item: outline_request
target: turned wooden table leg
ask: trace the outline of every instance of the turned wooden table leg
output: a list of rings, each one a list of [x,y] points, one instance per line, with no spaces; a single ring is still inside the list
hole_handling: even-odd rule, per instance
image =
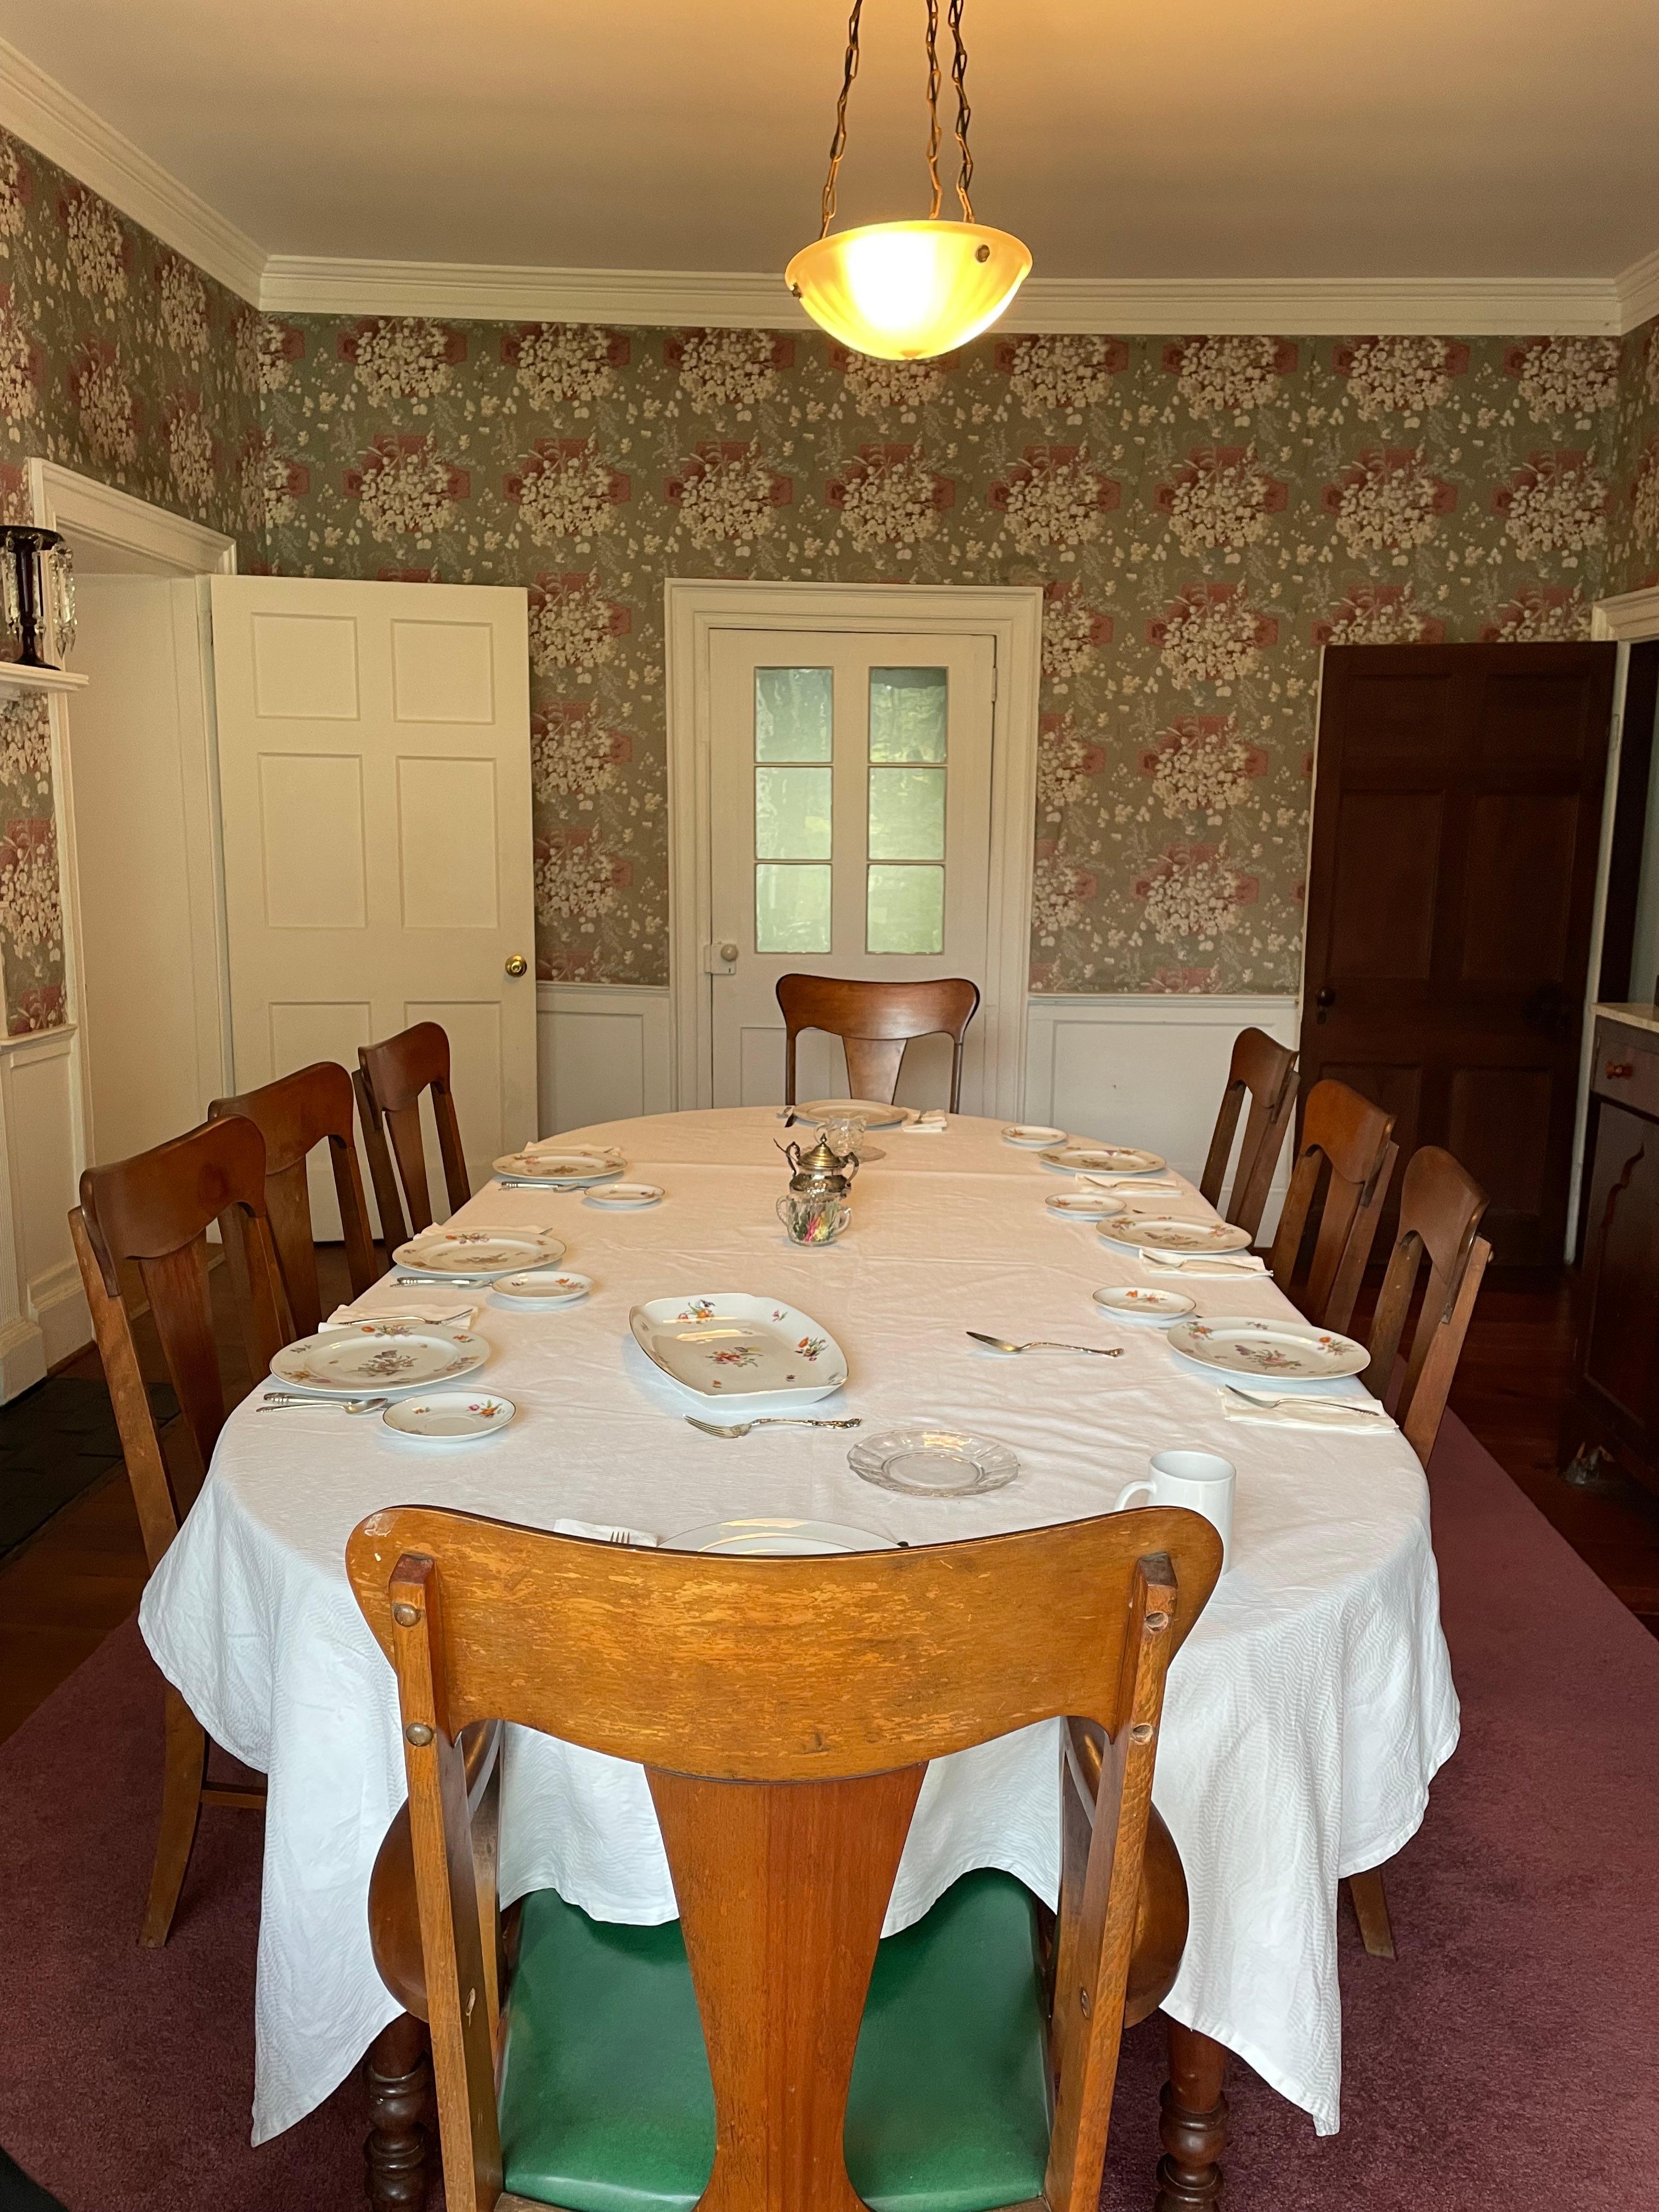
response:
[[[1170,2078],[1161,2093],[1160,2137],[1165,2151],[1158,2166],[1155,2212],[1211,2212],[1221,2197],[1223,2175],[1219,2162],[1225,2143],[1228,2104],[1222,2089],[1227,2052],[1219,2043],[1170,2019],[1168,2022]]]
[[[374,2212],[421,2212],[428,2194],[428,2132],[426,2125],[431,2086],[428,2030],[424,2021],[404,2013],[381,2031],[369,2048],[365,2064],[371,2127],[364,2145],[367,2197]]]

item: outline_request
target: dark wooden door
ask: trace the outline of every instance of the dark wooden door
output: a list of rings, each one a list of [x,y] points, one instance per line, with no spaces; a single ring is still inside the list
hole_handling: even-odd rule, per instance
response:
[[[1395,1112],[1401,1166],[1419,1144],[1444,1145],[1483,1182],[1492,1200],[1484,1226],[1500,1262],[1553,1265],[1562,1258],[1615,654],[1613,644],[1329,647],[1323,660],[1307,920],[1301,1055],[1303,1097],[1322,1076],[1336,1077]],[[1392,1232],[1393,1203],[1378,1243]]]

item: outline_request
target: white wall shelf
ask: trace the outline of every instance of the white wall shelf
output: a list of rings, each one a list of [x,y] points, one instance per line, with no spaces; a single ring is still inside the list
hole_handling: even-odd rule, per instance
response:
[[[84,688],[88,681],[87,675],[58,669],[29,666],[15,663],[0,662],[0,697],[9,698],[39,695],[50,696],[69,694]]]

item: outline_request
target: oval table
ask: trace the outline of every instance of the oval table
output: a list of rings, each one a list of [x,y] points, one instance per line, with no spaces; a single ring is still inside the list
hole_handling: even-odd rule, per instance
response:
[[[1224,2045],[1331,2133],[1339,2124],[1338,1879],[1387,1861],[1414,1831],[1458,1731],[1421,1468],[1397,1431],[1367,1437],[1229,1421],[1217,1383],[1176,1358],[1158,1329],[1113,1321],[1091,1303],[1093,1286],[1150,1279],[1139,1260],[1043,1206],[1070,1182],[1002,1140],[996,1123],[956,1116],[942,1135],[872,1131],[848,1235],[827,1249],[791,1247],[773,1214],[787,1176],[774,1110],[743,1109],[657,1116],[571,1133],[620,1146],[630,1176],[664,1185],[664,1201],[641,1212],[605,1212],[579,1194],[489,1185],[457,1218],[552,1229],[596,1289],[581,1304],[547,1312],[510,1309],[477,1290],[490,1384],[518,1402],[514,1425],[471,1450],[434,1453],[325,1405],[259,1416],[251,1398],[227,1422],[207,1483],[143,1601],[142,1629],[160,1666],[217,1741],[270,1778],[256,2007],[255,2142],[288,2127],[328,2095],[398,2011],[372,1962],[364,1909],[370,1868],[404,1792],[393,1678],[349,1595],[342,1559],[349,1531],[372,1510],[400,1502],[438,1503],[545,1527],[567,1516],[670,1534],[734,1515],[800,1514],[920,1543],[985,1534],[1104,1511],[1156,1449],[1192,1444],[1224,1454],[1238,1469],[1230,1566],[1170,1673],[1155,1796],[1187,1869],[1191,1933],[1165,2011],[1199,2050]],[[967,1498],[900,1497],[853,1474],[844,1432],[776,1430],[722,1442],[687,1425],[691,1400],[646,1360],[628,1328],[635,1304],[728,1290],[775,1296],[820,1322],[847,1352],[848,1382],[823,1409],[880,1425],[917,1417],[970,1427],[1013,1448],[1022,1471],[1007,1488]],[[548,1885],[597,1917],[641,1923],[674,1917],[673,1895],[641,1771],[544,1737],[513,1734],[503,1766],[501,1902]],[[924,1788],[886,1924],[904,1927],[969,1868],[1004,1868],[1054,1905],[1059,1870],[1057,1723],[935,1763]],[[1289,1312],[1263,1277],[1187,1281],[1202,1314]],[[1121,1358],[998,1357],[969,1341],[969,1327],[1018,1341],[1047,1336],[1123,1347]],[[386,1279],[359,1304],[389,1311],[412,1294]],[[1184,1183],[1170,1210],[1210,1216]]]

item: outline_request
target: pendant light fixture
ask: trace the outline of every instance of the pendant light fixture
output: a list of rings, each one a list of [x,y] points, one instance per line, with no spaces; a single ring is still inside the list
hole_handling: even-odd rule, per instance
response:
[[[969,146],[969,109],[965,86],[967,59],[961,26],[964,0],[946,0],[953,45],[952,80],[957,93],[961,221],[940,216],[938,27],[939,0],[927,0],[927,161],[933,195],[930,217],[870,224],[831,235],[838,171],[845,148],[847,100],[859,66],[861,0],[853,0],[844,71],[823,192],[820,238],[793,257],[785,274],[789,289],[816,321],[851,349],[884,359],[927,359],[956,349],[985,330],[1005,311],[1031,267],[1031,254],[1019,239],[975,222],[969,197],[973,165]]]

